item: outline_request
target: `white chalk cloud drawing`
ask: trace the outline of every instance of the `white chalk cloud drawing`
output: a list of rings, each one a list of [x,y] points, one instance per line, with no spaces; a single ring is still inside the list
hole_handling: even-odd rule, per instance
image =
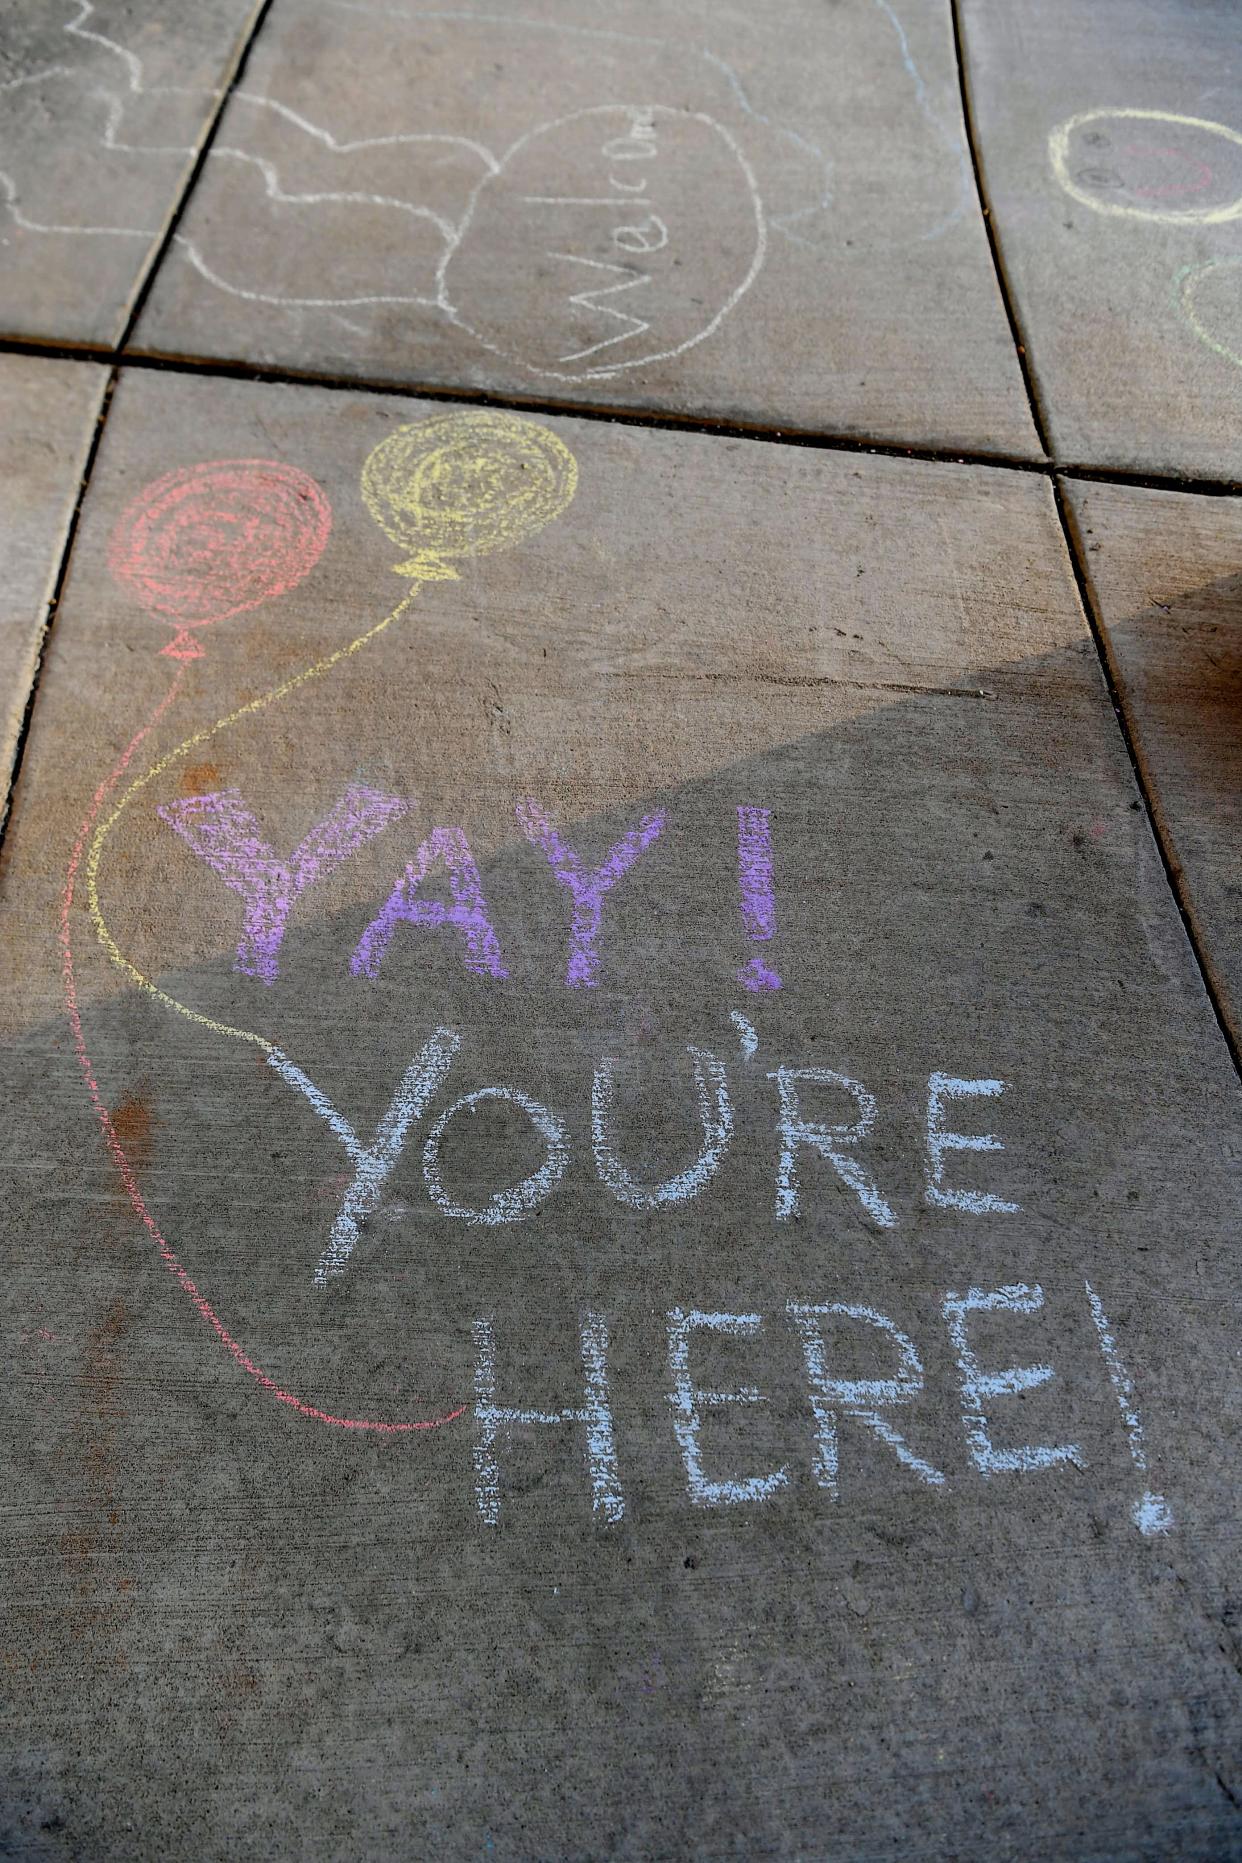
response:
[[[32,57],[30,68],[0,82],[0,196],[12,222],[27,233],[152,241],[159,234],[158,215],[149,224],[115,225],[105,216],[111,202],[149,196],[152,165],[161,175],[164,195],[171,196],[194,148],[205,107],[219,94],[199,87],[146,84],[140,56],[93,26],[97,10],[92,0],[78,0],[72,17],[63,24],[56,56],[51,62]],[[55,126],[67,122],[96,130],[89,163],[74,168],[71,200],[65,200],[65,174],[60,165],[45,160],[45,136],[31,133],[32,123]],[[10,50],[14,64],[23,62],[20,46]]]
[[[496,148],[448,123],[407,130],[400,122],[402,91],[376,119],[389,133],[358,137],[319,120],[328,105],[269,93],[297,82],[280,69],[234,93],[190,215],[174,239],[179,258],[216,292],[286,314],[358,312],[366,319],[401,312],[467,331],[478,344],[535,375],[566,381],[601,380],[677,356],[712,336],[753,285],[775,239],[829,256],[838,238],[833,161],[817,143],[758,103],[753,84],[715,51],[636,33],[513,14],[406,8],[363,0],[326,0],[323,13],[352,16],[360,69],[373,57],[390,66],[393,24],[452,35],[481,34],[528,57],[534,44],[556,47],[557,65],[576,62],[562,94],[610,86],[611,97],[524,127],[512,121],[515,86],[506,97]],[[12,104],[0,133],[0,212],[27,233],[154,241],[218,92],[148,83],[140,55],[101,29],[94,0],[77,0],[59,35],[65,51],[0,84]],[[939,238],[964,212],[971,180],[963,140],[920,71],[895,0],[873,0],[877,35],[872,57],[896,59],[956,192],[942,211],[924,217],[913,238]],[[53,124],[69,118],[94,130],[88,175],[37,159],[22,125],[23,106]],[[159,206],[118,225],[108,204],[136,198]],[[755,173],[761,156],[768,206]]]

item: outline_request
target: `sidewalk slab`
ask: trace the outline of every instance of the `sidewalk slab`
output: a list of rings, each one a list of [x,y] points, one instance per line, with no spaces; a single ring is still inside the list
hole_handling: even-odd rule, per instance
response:
[[[1066,484],[1119,692],[1172,866],[1179,872],[1203,957],[1236,1038],[1242,1035],[1242,932],[1238,927],[1242,895],[1242,753],[1237,726],[1242,690],[1242,571],[1242,501],[1066,480]]]
[[[1039,5],[1005,6],[962,0],[967,76],[994,225],[1056,457],[1065,464],[1100,465],[1192,477],[1242,480],[1242,440],[1236,416],[1242,377],[1242,113],[1239,106],[1242,53],[1236,8],[1224,2],[1172,8],[1155,0],[1041,0]]]
[[[46,5],[8,8],[0,120],[0,334],[55,342],[111,345],[118,342],[257,11],[256,0],[183,0],[154,9],[135,9],[111,0],[54,0]]]
[[[230,359],[313,374],[679,414],[1031,457],[1039,453],[982,223],[963,131],[948,3],[854,0],[826,11],[812,0],[785,0],[757,11],[634,0],[601,14],[584,0],[499,16],[486,5],[436,12],[374,0],[277,5],[263,28],[135,338],[139,350]]]
[[[1219,1631],[1239,1561],[1234,1492],[1238,1089],[1135,790],[1044,477],[324,390],[132,371],[121,381],[102,443],[36,705],[4,870],[4,1286],[13,1311],[16,1464],[6,1516],[11,1847],[57,1839],[90,1855],[869,1854],[1103,1854],[1223,1854],[1237,1837],[1237,1676]]]
[[[8,792],[15,751],[41,647],[48,608],[60,566],[65,539],[107,381],[106,369],[9,355],[0,358],[0,480],[5,488],[2,514],[4,578],[0,594],[0,819],[7,812]]]

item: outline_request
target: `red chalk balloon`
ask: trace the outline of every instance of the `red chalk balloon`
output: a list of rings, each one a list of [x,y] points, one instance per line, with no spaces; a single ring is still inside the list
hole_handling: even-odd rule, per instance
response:
[[[313,568],[325,547],[333,518],[326,494],[304,471],[273,460],[213,461],[171,471],[146,486],[126,509],[113,532],[108,555],[109,568],[117,581],[129,587],[148,611],[180,630],[164,652],[180,658],[197,657],[202,651],[191,631],[257,606],[296,587]]]

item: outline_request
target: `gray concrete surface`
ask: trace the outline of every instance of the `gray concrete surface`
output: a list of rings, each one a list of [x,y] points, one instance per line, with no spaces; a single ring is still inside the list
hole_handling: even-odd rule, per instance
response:
[[[18,10],[5,40],[0,330],[95,357],[0,359],[5,698],[29,716],[0,863],[0,1266],[10,1402],[0,1547],[0,1851],[25,1859],[306,1858],[1223,1858],[1242,1852],[1237,1571],[1239,1082],[1204,977],[1236,1029],[1236,500],[1061,476],[1040,455],[1003,297],[1007,288],[1060,457],[1111,469],[1233,476],[1231,137],[1173,117],[1228,122],[1237,26],[1219,5],[963,8],[974,130],[1009,278],[994,271],[963,134],[951,14],[943,0],[524,9],[310,1],[158,12],[74,4]],[[1049,181],[1054,126],[1094,108],[1163,110],[1158,141],[1076,123]],[[119,367],[67,559],[63,543],[105,377]],[[134,354],[112,352],[167,231]],[[146,233],[31,233],[54,210]],[[237,77],[197,184],[188,163],[236,63]],[[941,458],[875,457],[853,443],[870,435]],[[32,694],[49,579],[65,579]]]
[[[141,10],[121,0],[51,0],[51,4],[23,5],[19,1],[4,8],[0,88],[0,334],[73,343],[118,342],[257,10],[257,0],[183,0]]]
[[[1242,448],[1237,417],[1242,377],[1242,36],[1231,0],[1169,5],[1166,0],[1044,0],[1004,6],[992,0],[961,0],[967,67],[981,163],[1000,246],[1055,452],[1062,461],[1206,478],[1242,479]]]
[[[1165,840],[1198,934],[1199,944],[1236,1039],[1242,1034],[1242,940],[1237,919],[1242,889],[1242,754],[1237,727],[1242,692],[1242,611],[1239,604],[1239,565],[1242,561],[1242,509],[1236,499],[1199,497],[1070,480],[1068,490],[1121,698]]]
[[[0,590],[0,817],[7,811],[9,779],[71,516],[105,388],[106,372],[98,367],[43,362],[12,355],[0,357],[0,477],[5,487],[3,515],[4,575]]]
[[[6,1531],[8,1842],[23,1855],[1222,1855],[1237,1845],[1236,1078],[1221,1042],[1111,712],[1048,487],[1037,475],[130,371],[116,393],[50,648],[8,842],[4,1277],[15,1325],[16,1461]],[[206,460],[272,461],[252,560],[294,588],[228,619],[198,606],[177,660],[161,648],[209,569],[218,602],[233,555],[228,484],[170,507],[144,531],[132,503],[152,481]],[[645,823],[646,843],[572,935],[539,811],[580,858],[579,884]],[[145,585],[169,509],[194,520]]]
[[[438,384],[565,402],[641,408],[1033,457],[1039,454],[993,271],[962,126],[948,4],[850,0],[827,11],[808,0],[788,0],[753,11],[637,0],[607,16],[579,1],[511,19],[482,4],[441,12],[319,1],[275,8],[263,29],[136,336],[139,348],[388,382]]]

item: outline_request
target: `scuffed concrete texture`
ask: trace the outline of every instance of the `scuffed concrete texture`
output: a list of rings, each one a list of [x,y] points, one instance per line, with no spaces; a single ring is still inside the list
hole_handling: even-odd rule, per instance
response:
[[[1017,0],[962,0],[967,78],[994,224],[1055,452],[1061,460],[1208,478],[1242,479],[1242,443],[1237,415],[1242,377],[1242,34],[1233,0]]]
[[[1242,1033],[1242,933],[1239,929],[1242,876],[1242,748],[1239,741],[1242,668],[1242,505],[1230,498],[1202,497],[1070,480],[1067,487],[1120,696],[1172,865],[1179,875],[1202,955],[1236,1038]]]
[[[7,811],[10,775],[66,536],[107,379],[104,369],[11,356],[0,357],[0,479],[3,483],[0,529],[3,539],[3,580],[0,584],[0,820]]]
[[[1222,1856],[1238,1846],[1236,1237],[1239,1092],[1151,840],[1042,478],[565,421],[546,422],[578,461],[577,496],[547,528],[433,582],[370,644],[222,731],[185,743],[374,626],[410,586],[357,493],[364,460],[400,426],[447,410],[360,394],[130,374],[117,392],[45,670],[5,867],[6,1261],[16,1422],[4,1534],[9,1846],[30,1855],[621,1855]],[[185,747],[134,793],[98,849],[98,908],[119,952],[166,994],[155,1000],[109,961],[92,928],[83,856],[68,928],[88,1066],[150,1218],[252,1364],[303,1401],[344,1417],[453,1422],[399,1438],[323,1424],[272,1398],[193,1305],[117,1185],[59,999],[58,898],[89,798],[176,676],[165,629],[107,576],[108,535],[144,482],[197,460],[264,457],[312,474],[334,506],[319,565],[293,593],[213,626],[124,782]],[[355,785],[413,806],[294,902],[270,985],[234,969],[243,903],[171,824],[194,799],[235,789],[282,856]],[[427,1191],[426,1138],[458,1095],[502,1082],[530,1094],[564,1123],[566,1174],[528,1220],[488,1226],[445,1213]],[[273,1041],[369,1142],[412,1055],[443,1025],[462,1043],[332,1285],[312,1280],[353,1167],[327,1122],[254,1045],[189,1019],[173,1005]],[[349,957],[434,826],[464,828],[508,976],[471,974],[452,926],[400,923],[373,979],[351,973]],[[777,1218],[777,1067],[829,1068],[875,1095],[874,1125],[845,1155],[883,1198],[891,1223],[810,1146],[798,1149],[798,1208]],[[599,988],[566,988],[569,899],[513,814],[535,796],[591,866],[646,814],[666,824],[603,901]],[[672,1180],[701,1146],[690,1045],[724,1069],[734,1128],[721,1166],[692,1199],[636,1210],[601,1183],[591,1145],[592,1072],[616,1060],[609,1140],[639,1186]],[[446,1200],[473,1209],[538,1166],[545,1148],[513,1103],[489,1101],[451,1120],[439,1155]],[[995,1135],[999,1149],[947,1151],[942,1184],[1021,1206],[974,1209],[929,1200],[928,1077],[934,1072],[1005,1086],[946,1106],[948,1132]],[[775,935],[748,936],[736,869],[738,804],[771,810]],[[607,1327],[608,1470],[597,1379],[590,1422],[515,1423],[488,1449],[488,1404],[546,1414],[585,1407],[582,1313]],[[689,1372],[704,1401],[698,1488],[667,1333],[675,1310],[743,1316],[742,1334],[694,1333]],[[942,1303],[973,1288],[1010,1302],[966,1321],[987,1389],[966,1397]],[[820,1393],[818,1426],[793,1302],[854,1308],[824,1318],[826,1377],[872,1388]],[[806,1118],[848,1124],[858,1099],[829,1080],[801,1084]],[[784,987],[752,994],[736,974],[757,953]],[[981,1469],[981,1432],[1032,1467]],[[419,897],[453,903],[437,868]]]
[[[482,5],[440,10],[318,1],[276,8],[264,26],[136,337],[140,348],[383,381],[502,391],[535,399],[659,410],[1030,457],[1039,455],[983,228],[961,118],[949,6],[897,0],[786,0],[754,10],[648,0],[600,11],[580,0],[509,16]]]
[[[158,8],[121,0],[42,0],[6,6],[0,48],[0,330],[4,335],[107,345],[118,341],[167,224],[182,195],[204,134],[258,11],[258,0],[162,0]]]

